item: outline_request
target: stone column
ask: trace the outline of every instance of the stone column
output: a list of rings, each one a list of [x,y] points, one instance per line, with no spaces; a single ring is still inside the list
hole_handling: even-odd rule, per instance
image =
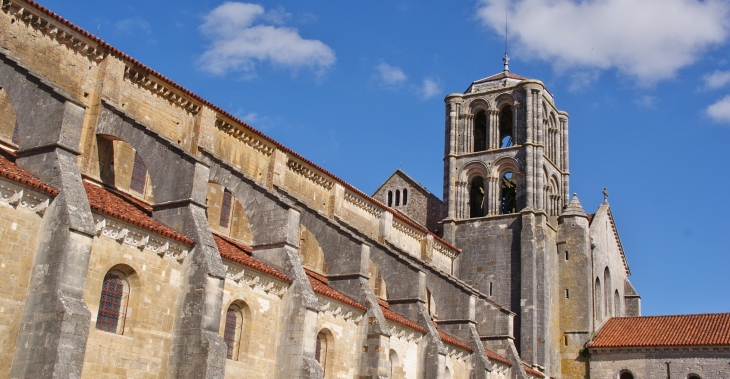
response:
[[[318,301],[305,272],[298,255],[298,242],[300,218],[300,212],[294,209],[288,209],[283,230],[271,231],[279,236],[280,242],[258,246],[254,246],[253,253],[254,257],[272,266],[277,268],[290,277],[293,281],[284,298],[284,305],[280,315],[281,329],[279,336],[275,377],[282,379],[286,378],[307,379],[322,378],[323,370],[315,358],[315,353],[319,307]]]
[[[499,110],[494,110],[488,111],[489,119],[489,145],[488,145],[490,149],[498,149],[501,143],[500,139],[499,118]]]
[[[85,109],[71,100],[63,99],[52,89],[26,77],[15,76],[15,83],[8,83],[8,76],[16,74],[3,66],[0,72],[2,83],[14,103],[18,124],[20,147],[17,153],[17,165],[60,191],[44,214],[37,251],[35,253],[29,286],[12,364],[8,369],[12,378],[78,378],[81,374],[91,316],[83,297],[95,227],[77,163],[78,148]]]

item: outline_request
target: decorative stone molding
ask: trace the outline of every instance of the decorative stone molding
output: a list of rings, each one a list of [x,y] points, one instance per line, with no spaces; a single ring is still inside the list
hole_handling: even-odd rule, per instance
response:
[[[103,60],[109,52],[91,39],[43,13],[39,12],[35,9],[24,8],[24,5],[16,1],[10,0],[2,0],[2,10],[28,25],[34,29],[40,31],[47,36],[57,41],[77,53],[88,58],[93,64],[97,64]]]
[[[462,361],[469,357],[470,353],[468,351],[458,348],[452,346],[447,344],[444,344],[447,350],[447,354],[450,358]]]
[[[346,190],[344,196],[345,200],[350,203],[377,218],[381,217],[383,210],[373,205],[369,202],[363,199],[358,195]]]
[[[320,312],[323,313],[328,314],[336,318],[341,318],[345,321],[352,321],[358,323],[364,317],[364,313],[361,311],[351,307],[338,303],[333,303],[333,302],[321,297],[318,295],[319,300],[320,304],[324,303],[320,308]]]
[[[140,71],[128,65],[125,68],[124,78],[137,85],[148,90],[154,94],[167,100],[171,103],[181,108],[194,115],[200,111],[201,106],[193,101],[192,97],[188,96],[156,77]]]
[[[43,216],[51,201],[51,197],[28,189],[20,185],[2,180],[4,181],[0,181],[0,203],[13,207],[16,209],[20,208],[29,210],[36,213],[40,216]]]
[[[420,343],[423,337],[420,333],[403,327],[399,324],[391,323],[391,327],[390,330],[391,334],[391,338],[395,338],[409,342],[416,343],[416,344]]]
[[[291,158],[289,158],[287,162],[287,166],[291,171],[300,175],[311,181],[316,184],[328,190],[332,188],[334,184],[329,178],[319,173],[299,162]]]
[[[230,123],[221,119],[217,119],[215,123],[216,128],[235,138],[256,150],[267,156],[271,155],[275,149],[274,146],[267,143],[262,139],[250,132],[246,132],[244,127]]]
[[[94,220],[96,227],[97,236],[103,236],[114,240],[122,244],[126,244],[142,250],[146,250],[156,254],[163,258],[171,258],[181,263],[189,253],[189,247],[176,241],[158,235],[140,227],[134,226],[100,214],[94,213]]]
[[[267,294],[272,294],[278,296],[280,299],[287,291],[289,287],[285,284],[260,273],[253,269],[230,262],[226,265],[226,278],[234,282],[238,285],[245,285],[254,290],[259,290]]]
[[[401,221],[394,218],[392,224],[393,228],[397,230],[418,241],[421,241],[425,236],[425,234],[409,226]]]
[[[444,255],[451,259],[454,259],[458,256],[458,252],[449,248],[443,244],[438,241],[434,240],[432,244],[433,249],[439,253]]]

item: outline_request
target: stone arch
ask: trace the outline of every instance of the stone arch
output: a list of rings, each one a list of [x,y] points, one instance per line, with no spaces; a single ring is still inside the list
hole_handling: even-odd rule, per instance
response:
[[[490,104],[487,100],[483,99],[473,99],[469,104],[470,113],[475,114],[480,110],[487,111],[491,108]]]
[[[622,312],[621,311],[621,303],[620,301],[621,297],[619,292],[617,288],[614,292],[613,301],[613,315],[617,317],[619,317],[623,316]]]
[[[594,290],[595,317],[599,321],[603,316],[603,292],[600,278],[596,277],[595,281]]]
[[[128,336],[132,334],[138,321],[139,300],[142,289],[142,282],[136,270],[127,264],[113,264],[104,271],[104,278],[110,274],[118,274],[128,285],[127,299],[124,299],[120,306],[124,307],[119,309],[119,328],[114,333]],[[98,330],[100,328],[100,317],[102,313],[101,306],[104,288],[104,280],[99,282],[100,285],[94,293],[99,294],[99,298],[95,298],[91,303],[92,307],[96,305],[96,311],[91,313],[96,316],[91,320]]]
[[[327,275],[328,273],[328,266],[321,246],[315,235],[308,230],[303,224],[300,224],[299,229],[299,255],[303,266],[320,274]]]
[[[507,172],[512,172],[517,175],[523,171],[521,166],[518,160],[512,157],[504,157],[499,159],[492,164],[491,176],[499,178]]]
[[[336,346],[335,348],[336,341],[334,335],[330,329],[326,328],[321,328],[317,334],[315,344],[315,359],[320,365],[323,371],[323,378],[335,377],[332,368],[335,364],[336,355]]]
[[[604,273],[604,277],[603,284],[604,282],[603,305],[603,317],[609,317],[613,315],[612,302],[611,280],[611,276],[609,268],[605,266]]]
[[[208,181],[207,193],[206,197],[208,226],[217,233],[225,235],[249,245],[252,245],[252,236],[251,227],[247,213],[236,196],[225,187],[220,184],[213,181]]]
[[[482,162],[478,161],[473,161],[468,163],[462,168],[459,176],[461,181],[465,182],[469,182],[473,177],[478,176],[485,178],[489,176],[489,169]]]
[[[389,379],[404,379],[406,374],[403,367],[401,360],[397,353],[394,349],[389,349],[389,363],[390,369],[389,374],[390,372]]]
[[[155,195],[155,204],[177,202],[183,199],[190,199],[200,205],[204,204],[205,196],[204,187],[195,184],[204,170],[196,158],[174,143],[155,133],[152,133],[149,129],[109,103],[102,102],[97,129],[97,135],[105,135],[115,139],[123,140],[130,145],[143,159],[150,176]]]
[[[289,212],[290,206],[256,182],[218,158],[203,152],[205,163],[210,167],[208,181],[217,183],[229,190],[240,203],[248,218],[248,223],[251,229],[251,246],[276,244],[287,242],[296,244],[297,233],[290,237],[287,231],[291,222]]]

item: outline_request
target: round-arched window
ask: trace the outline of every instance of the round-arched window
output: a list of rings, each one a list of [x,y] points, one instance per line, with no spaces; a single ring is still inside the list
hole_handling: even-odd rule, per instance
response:
[[[625,370],[621,372],[619,376],[619,379],[634,379],[634,376],[632,372],[627,370]]]

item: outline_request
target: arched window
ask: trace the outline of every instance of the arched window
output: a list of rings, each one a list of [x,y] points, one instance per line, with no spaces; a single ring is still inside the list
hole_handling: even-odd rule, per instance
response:
[[[476,152],[483,151],[487,149],[487,121],[486,114],[484,110],[480,110],[475,116],[474,120],[473,141],[473,151]]]
[[[232,193],[228,189],[224,189],[223,197],[222,201],[220,218],[219,225],[224,228],[227,228],[229,224],[232,208]]]
[[[484,181],[481,176],[477,176],[472,179],[470,189],[469,199],[470,207],[470,216],[471,218],[484,216],[484,206],[485,192]]]
[[[146,182],[147,170],[144,162],[138,152],[135,151],[134,162],[130,185],[130,189],[140,194],[144,194],[145,186]]]
[[[123,334],[126,319],[127,307],[130,291],[129,282],[126,275],[120,271],[114,270],[107,273],[103,280],[102,290],[97,317],[96,328],[105,331],[119,334]]]
[[[513,113],[511,105],[506,105],[501,109],[499,119],[499,125],[500,147],[502,148],[509,147],[514,145],[513,134]]]
[[[512,172],[506,172],[502,177],[500,181],[501,185],[501,190],[500,194],[501,202],[501,214],[511,214],[517,212],[517,188],[515,179]]]
[[[692,373],[687,376],[687,379],[703,379],[697,374]]]
[[[604,271],[604,291],[603,298],[604,302],[603,303],[604,309],[603,309],[605,317],[610,317],[613,313],[612,308],[611,295],[611,291],[610,272],[607,266]]]
[[[452,379],[452,377],[451,370],[447,367],[445,367],[444,370],[444,378],[447,379]]]
[[[399,358],[395,350],[391,349],[389,352],[390,373],[389,379],[400,379],[404,377],[404,372],[401,366]]]
[[[603,294],[601,286],[600,278],[597,277],[595,281],[595,289],[594,293],[595,299],[594,298],[595,308],[595,316],[597,320],[602,314],[602,294]]]
[[[614,295],[614,301],[613,308],[614,316],[619,317],[621,316],[620,307],[620,295],[618,291],[619,290],[615,290]]]
[[[407,205],[408,196],[408,192],[407,189],[403,189],[403,204],[404,206]]]
[[[327,337],[324,332],[320,332],[317,336],[315,350],[315,358],[322,368],[324,373],[326,371],[326,362],[328,349],[327,342]]]
[[[224,340],[227,346],[227,359],[238,360],[241,338],[243,327],[243,317],[241,309],[238,305],[232,304],[227,310],[226,315],[224,333]]]
[[[389,208],[390,207],[392,207],[393,201],[393,195],[392,191],[388,191],[388,196],[387,200]]]
[[[400,190],[396,190],[395,201],[395,206],[399,206],[400,204]]]
[[[634,379],[634,376],[632,372],[627,370],[623,370],[619,375],[619,379]]]

